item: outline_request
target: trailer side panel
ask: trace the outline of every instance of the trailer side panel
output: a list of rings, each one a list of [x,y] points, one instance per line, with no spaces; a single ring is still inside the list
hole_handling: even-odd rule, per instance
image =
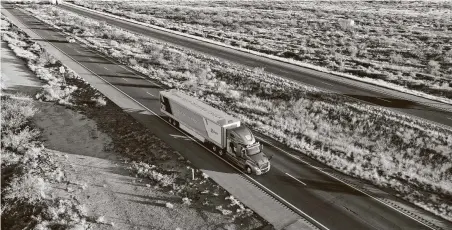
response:
[[[205,118],[196,112],[191,110],[169,98],[168,98],[170,114],[178,121],[197,133],[201,136],[215,144],[219,146],[219,147],[223,147],[221,137],[221,127],[216,124],[212,121]]]

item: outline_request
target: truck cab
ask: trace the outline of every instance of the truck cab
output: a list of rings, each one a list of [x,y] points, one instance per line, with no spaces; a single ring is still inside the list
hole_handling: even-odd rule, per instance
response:
[[[227,147],[226,156],[242,168],[249,174],[256,173],[254,174],[259,175],[268,172],[270,169],[270,165],[269,158],[262,152],[263,148],[262,144],[257,141],[251,131],[247,127],[242,125],[242,126],[226,129],[227,141]]]

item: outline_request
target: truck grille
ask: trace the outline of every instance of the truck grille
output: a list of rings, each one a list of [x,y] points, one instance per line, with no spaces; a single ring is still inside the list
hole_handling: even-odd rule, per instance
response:
[[[259,167],[261,171],[265,172],[269,170],[269,163],[267,162],[268,163],[261,164]]]

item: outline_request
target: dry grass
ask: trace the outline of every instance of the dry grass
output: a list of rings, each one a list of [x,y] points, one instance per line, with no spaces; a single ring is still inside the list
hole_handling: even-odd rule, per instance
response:
[[[52,181],[63,181],[64,177],[51,155],[47,152],[38,139],[40,132],[32,127],[31,118],[38,112],[32,99],[23,95],[18,94],[14,95],[1,95],[1,102],[1,179],[2,187],[1,198],[2,206],[1,215],[2,229],[49,229],[49,227],[60,229],[79,227],[78,229],[86,229],[86,213],[82,213],[76,200],[66,199],[54,199],[49,197],[48,190]],[[35,50],[36,46],[14,27],[2,18],[2,37],[19,57],[24,58],[29,64],[43,58]],[[54,210],[59,210],[55,215]]]
[[[399,115],[384,109],[361,104],[339,96],[326,94],[305,86],[297,84],[269,74],[259,69],[248,69],[176,47],[168,46],[141,36],[133,35],[106,24],[87,19],[59,9],[44,7],[33,11],[36,15],[64,30],[77,36],[79,40],[109,55],[169,87],[177,88],[203,100],[212,105],[235,115],[256,129],[342,172],[368,180],[377,185],[393,188],[406,198],[445,218],[452,219],[451,201],[446,198],[452,194],[452,164],[452,146],[451,131],[442,129],[409,117]],[[449,204],[446,208],[442,208],[443,203]],[[432,198],[431,193],[438,195]]]
[[[258,1],[175,1],[161,0],[158,1],[76,1],[77,4],[90,8],[104,11],[150,24],[174,30],[263,53],[291,59],[364,78],[379,80],[417,91],[421,91],[435,96],[452,98],[452,86],[450,82],[452,59],[452,51],[447,38],[451,36],[450,27],[452,5],[446,1],[405,1],[401,2],[331,1],[326,2],[310,1],[280,1],[276,2]]]
[[[22,127],[27,124],[29,119],[38,111],[33,105],[32,99],[24,95],[17,94],[12,97],[10,96],[2,96],[2,111],[0,121],[1,126],[2,130],[10,130],[16,127]]]
[[[36,98],[44,101],[49,101],[56,102],[63,105],[71,106],[71,94],[78,88],[66,84],[66,78],[73,78],[73,72],[65,71],[65,67],[53,57],[42,49],[38,44],[26,39],[26,35],[2,17],[2,25],[4,21],[7,25],[2,31],[2,40],[6,41],[15,54],[26,61],[28,66],[36,75],[39,78],[46,83],[43,88],[43,90],[36,95]]]
[[[99,120],[95,121],[99,127],[113,136],[113,145],[105,146],[105,150],[114,148],[115,152],[120,152],[125,156],[138,160],[145,159],[155,163],[160,166],[156,168],[143,163],[132,163],[130,168],[137,176],[149,178],[154,190],[158,189],[170,194],[184,197],[190,200],[190,204],[186,203],[189,207],[184,207],[180,210],[180,204],[172,202],[168,204],[174,208],[177,215],[185,215],[188,210],[189,216],[202,210],[208,210],[209,217],[194,215],[197,219],[189,219],[189,223],[195,225],[201,223],[213,224],[218,227],[222,225],[230,226],[240,226],[244,229],[252,229],[267,223],[250,210],[235,212],[233,207],[230,215],[223,217],[212,208],[213,205],[229,203],[223,199],[228,193],[214,182],[197,170],[195,176],[204,180],[191,181],[191,174],[185,166],[189,163],[177,160],[178,155],[174,158],[175,152],[170,147],[153,135],[149,134],[149,131],[115,105],[111,103],[97,91],[79,79],[71,77],[60,78],[53,76],[53,72],[40,68],[42,66],[53,68],[60,74],[71,74],[70,70],[61,70],[61,64],[51,56],[41,50],[39,46],[34,45],[23,45],[24,50],[39,51],[31,68],[40,71],[43,79],[47,82],[53,82],[52,87],[60,84],[75,85],[80,89],[71,93],[71,103],[73,103],[73,109],[80,109],[85,114],[93,115]],[[60,228],[79,227],[83,229],[87,227],[85,221],[86,213],[75,203],[68,203],[64,200],[49,200],[47,192],[48,184],[39,187],[40,183],[33,184],[31,180],[23,180],[21,175],[17,184],[17,189],[10,189],[8,198],[21,199],[18,195],[20,189],[26,191],[37,191],[33,193],[24,193],[28,196],[34,194],[37,198],[39,205],[44,206],[43,201],[50,206],[43,210],[38,210],[32,215],[37,216],[38,220],[28,225],[44,230],[50,226]],[[13,153],[8,153],[5,157],[9,165],[16,164],[26,159],[39,159],[43,157],[47,160],[45,151],[36,148],[37,151],[29,154],[26,158]],[[36,178],[51,178],[55,181],[66,182],[64,176],[60,169],[42,171],[48,177],[40,176]],[[12,210],[5,212],[7,226],[13,226],[12,219],[25,219],[27,216],[12,216]],[[207,194],[199,195],[198,189],[217,191],[217,195],[211,196]],[[90,221],[106,224],[105,218],[89,218]],[[166,223],[163,225],[174,225],[173,220],[169,217],[168,220],[158,220]],[[35,160],[29,163],[39,166],[48,162],[41,160],[38,165]],[[116,36],[128,40],[132,37],[125,33],[126,37]],[[78,184],[82,190],[86,188],[86,184]],[[27,203],[31,209],[37,205]],[[151,210],[150,213],[158,213],[160,210]],[[29,40],[24,39],[25,43],[29,44]],[[14,42],[20,39],[12,39],[10,41]],[[136,178],[140,181],[147,179],[141,178]],[[98,106],[105,106],[104,108],[98,108]],[[88,104],[97,106],[85,106]],[[98,139],[98,135],[92,137]],[[115,224],[110,222],[111,227]]]
[[[75,200],[49,198],[50,183],[53,181],[62,181],[64,177],[55,162],[37,139],[40,133],[39,131],[29,127],[30,120],[37,111],[32,100],[22,95],[14,95],[12,96],[1,96],[1,103],[2,119],[8,119],[9,122],[2,122],[1,139],[1,159],[2,191],[1,195],[2,207],[1,217],[2,223],[2,228],[9,229],[21,229],[29,227],[35,227],[38,229],[46,229],[50,226],[58,226],[61,228],[67,228],[77,226],[86,228],[87,226],[85,222],[86,214],[81,212],[77,207],[80,207]]]

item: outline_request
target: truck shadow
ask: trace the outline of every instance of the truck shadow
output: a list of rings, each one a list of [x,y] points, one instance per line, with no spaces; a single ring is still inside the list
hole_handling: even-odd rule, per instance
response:
[[[390,97],[377,97],[361,95],[345,94],[343,95],[362,101],[375,105],[382,106],[382,107],[399,108],[405,108],[403,109],[411,108],[415,108],[420,106],[418,103],[410,100],[401,99]]]
[[[142,110],[125,111],[143,125],[152,133],[178,152],[194,166],[199,169],[219,172],[228,173],[238,173],[221,158],[208,150],[208,147],[192,139],[182,130],[178,129],[166,122],[166,117],[153,114],[144,109]]]

